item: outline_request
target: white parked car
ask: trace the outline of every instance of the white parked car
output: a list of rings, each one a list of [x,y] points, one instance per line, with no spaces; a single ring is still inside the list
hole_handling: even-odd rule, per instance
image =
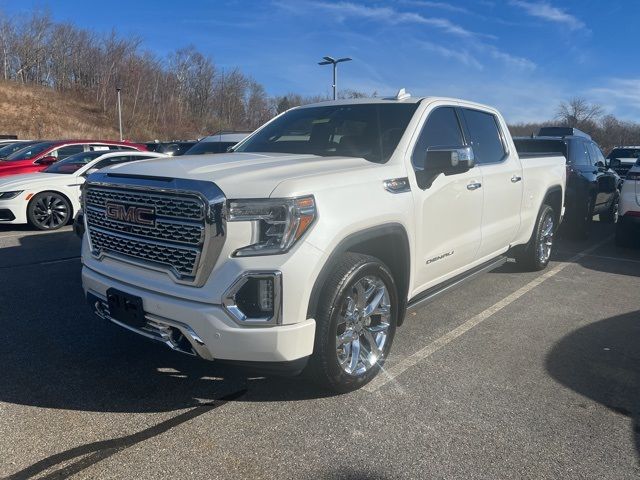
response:
[[[618,210],[618,218],[616,226],[616,244],[620,246],[630,246],[640,241],[640,158],[626,173],[626,177],[621,189]]]
[[[566,177],[565,157],[553,153],[519,157],[502,115],[490,107],[460,100],[433,97],[413,98],[401,90],[394,98],[343,100],[299,107],[279,115],[236,146],[233,153],[172,158],[118,166],[91,174],[83,188],[84,233],[82,247],[82,277],[85,293],[97,316],[180,351],[209,360],[223,359],[269,371],[298,373],[305,367],[323,387],[341,392],[359,388],[378,374],[408,308],[415,308],[462,281],[505,263],[507,254],[515,256],[524,269],[541,270],[549,263],[556,228],[562,218]]]
[[[45,171],[5,177],[0,179],[0,224],[23,224],[28,223],[39,230],[55,230],[67,224],[80,207],[80,187],[84,182],[87,175],[107,166],[144,159],[166,157],[164,154],[129,150],[110,153],[103,151],[82,152],[68,157],[48,167]]]

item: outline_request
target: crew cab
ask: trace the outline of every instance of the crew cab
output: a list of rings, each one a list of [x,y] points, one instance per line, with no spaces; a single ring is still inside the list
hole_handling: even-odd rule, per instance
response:
[[[619,206],[619,214],[618,221],[616,225],[616,232],[615,241],[618,246],[628,247],[640,244],[640,159],[638,159],[632,167],[627,170],[626,174],[626,178],[622,187]]]
[[[335,101],[293,108],[267,123],[226,154],[178,157],[115,166],[90,175],[83,187],[84,234],[82,244],[82,282],[87,298],[97,316],[179,351],[210,360],[232,361],[256,369],[294,374],[305,370],[325,388],[345,392],[361,387],[378,373],[389,353],[397,326],[402,324],[407,308],[415,308],[463,281],[506,262],[506,255],[514,255],[524,270],[542,270],[549,263],[555,230],[562,217],[565,185],[565,158],[556,154],[520,160],[501,114],[491,107],[460,100],[435,97],[414,98],[402,90],[395,97]]]
[[[72,155],[51,165],[41,172],[11,176],[0,178],[0,224],[23,224],[28,223],[33,227],[40,230],[56,230],[67,224],[80,209],[79,199],[81,186],[88,174],[108,166],[145,159],[165,157],[167,155],[151,152],[141,152],[133,150],[96,150]]]
[[[531,154],[554,153],[563,155],[566,159],[567,178],[566,201],[566,223],[571,229],[573,234],[580,238],[587,238],[590,232],[594,215],[599,215],[599,220],[608,223],[616,223],[622,178],[605,164],[605,159],[599,147],[589,135],[575,128],[563,127],[542,127],[536,137],[518,137],[513,140],[520,155]]]
[[[125,142],[81,140],[57,140],[55,141],[44,141],[30,145],[11,154],[0,160],[0,177],[11,175],[37,172],[45,169],[50,165],[71,155],[78,153],[92,151],[125,150],[147,151],[146,146]]]

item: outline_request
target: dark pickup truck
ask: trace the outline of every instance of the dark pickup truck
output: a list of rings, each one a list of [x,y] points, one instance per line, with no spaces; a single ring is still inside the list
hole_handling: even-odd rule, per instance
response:
[[[540,129],[538,136],[513,138],[518,153],[522,155],[547,153],[552,154],[561,153],[567,160],[567,187],[565,199],[565,220],[574,235],[580,238],[588,238],[590,231],[591,223],[594,215],[599,215],[600,221],[615,223],[617,218],[619,195],[622,180],[618,174],[608,166],[600,149],[589,135],[575,128],[555,127],[545,127]]]

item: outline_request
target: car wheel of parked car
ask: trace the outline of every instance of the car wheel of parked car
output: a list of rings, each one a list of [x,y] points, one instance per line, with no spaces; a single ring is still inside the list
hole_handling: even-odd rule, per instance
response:
[[[627,225],[625,225],[622,221],[618,221],[616,225],[615,238],[615,244],[620,247],[631,247],[633,242],[631,233]]]
[[[55,192],[43,192],[34,196],[31,200],[27,208],[27,214],[29,222],[32,226],[40,230],[55,230],[60,228],[68,223],[71,217],[71,206],[65,197]]]
[[[388,355],[394,336],[399,314],[397,288],[389,269],[375,257],[354,253],[345,253],[325,282],[315,317],[316,327],[314,353],[309,362],[308,371],[314,380],[325,387],[338,392],[347,392],[360,388],[376,376]]]
[[[618,216],[618,210],[620,195],[618,191],[614,195],[614,197],[610,206],[607,211],[599,214],[599,221],[611,224],[612,223],[616,223]]]
[[[538,215],[537,221],[531,238],[527,244],[515,255],[516,262],[525,270],[530,271],[538,271],[544,269],[549,262],[553,245],[554,236],[557,226],[555,220],[555,215],[553,209],[548,205],[543,205]]]

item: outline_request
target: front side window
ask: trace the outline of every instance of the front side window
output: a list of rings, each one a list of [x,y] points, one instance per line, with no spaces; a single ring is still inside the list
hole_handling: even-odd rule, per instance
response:
[[[580,139],[576,139],[571,142],[570,155],[570,161],[571,165],[580,166],[590,166],[591,164],[590,156],[588,151],[587,144],[584,140]]]
[[[380,163],[386,162],[395,150],[408,124],[417,108],[418,103],[376,103],[306,107],[290,110],[266,126],[238,147],[237,152],[271,152],[318,155],[323,156],[342,156],[363,158],[371,162]]]
[[[81,145],[70,145],[62,147],[52,152],[52,155],[57,157],[60,160],[84,151],[84,145],[80,144]]]
[[[477,164],[484,164],[497,163],[502,161],[507,153],[501,137],[500,131],[496,117],[491,113],[470,109],[463,109],[463,112],[467,127],[469,131],[470,142],[474,152],[475,160]]]
[[[424,125],[416,144],[412,156],[412,161],[413,165],[420,169],[425,159],[428,148],[446,147],[461,147],[465,144],[462,133],[454,107],[440,107],[432,111]]]

